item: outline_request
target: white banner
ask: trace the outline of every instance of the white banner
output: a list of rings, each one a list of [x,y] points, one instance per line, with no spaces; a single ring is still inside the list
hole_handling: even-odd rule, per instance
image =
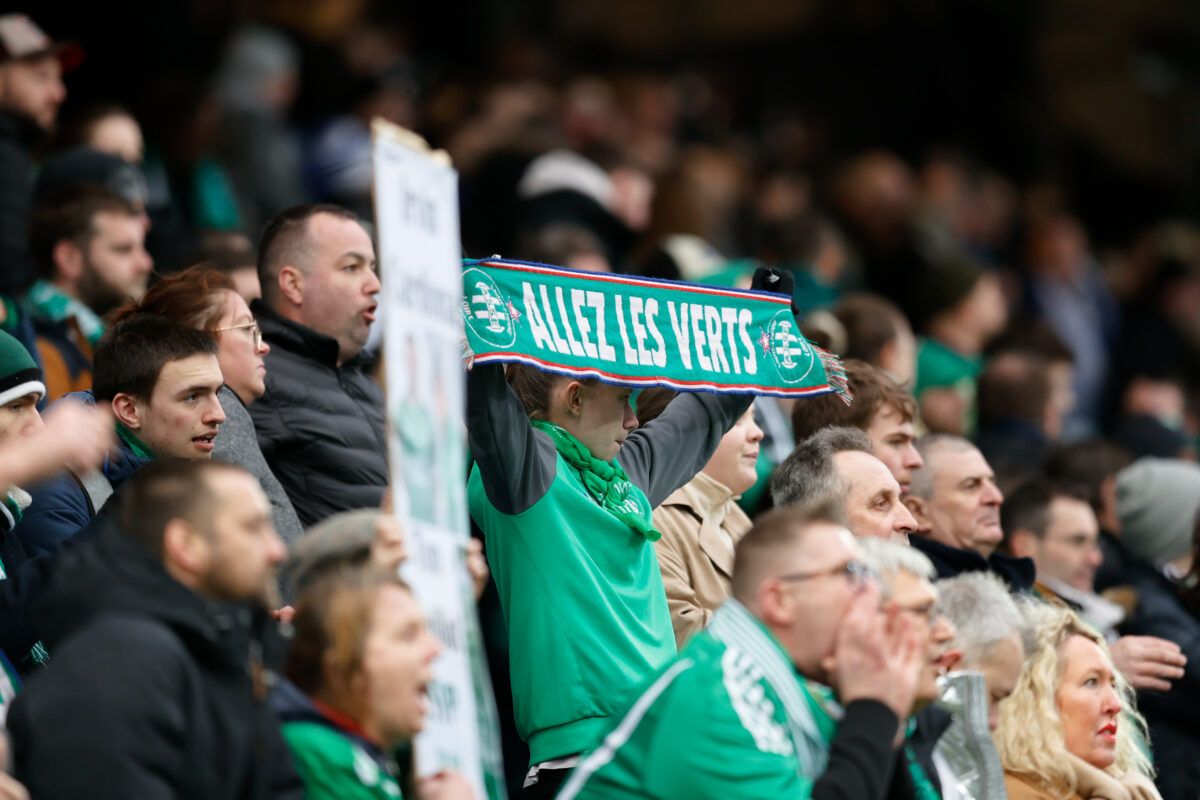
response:
[[[418,775],[449,768],[462,772],[474,785],[477,797],[505,797],[495,715],[464,551],[470,532],[465,496],[466,447],[463,420],[465,382],[461,354],[462,271],[456,173],[442,154],[434,155],[418,136],[378,121],[374,127],[374,179],[389,430],[389,452],[395,507],[408,535],[410,557],[401,571],[418,596],[430,627],[443,646],[429,690],[430,711],[416,745]]]

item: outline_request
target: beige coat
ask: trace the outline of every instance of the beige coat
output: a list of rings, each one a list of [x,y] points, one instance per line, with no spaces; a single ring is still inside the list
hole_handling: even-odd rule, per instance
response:
[[[1150,779],[1139,775],[1115,776],[1090,765],[1075,756],[1069,756],[1076,775],[1077,791],[1069,800],[1163,800]],[[1039,782],[1026,776],[1006,772],[1005,781],[1009,800],[1062,800],[1061,795],[1044,786]]]
[[[722,484],[701,472],[694,479],[669,496],[653,514],[653,523],[663,537],[655,544],[667,597],[677,645],[681,648],[690,636],[706,627],[716,608],[729,597],[733,565],[733,546],[751,527],[751,521],[737,505],[731,491]]]

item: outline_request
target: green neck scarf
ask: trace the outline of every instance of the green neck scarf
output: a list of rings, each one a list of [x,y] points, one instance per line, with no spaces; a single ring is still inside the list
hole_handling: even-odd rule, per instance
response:
[[[656,541],[662,536],[653,526],[637,496],[641,492],[628,478],[626,473],[616,460],[605,462],[595,458],[584,444],[564,429],[545,420],[530,419],[532,425],[550,436],[562,458],[579,472],[581,480],[592,498],[603,508],[615,517],[646,537],[650,541]]]
[[[31,308],[34,315],[41,319],[51,322],[61,322],[73,318],[89,344],[95,347],[105,331],[104,323],[91,309],[81,302],[67,295],[54,285],[44,280],[39,280],[31,288],[26,296],[26,301]]]
[[[147,459],[152,459],[154,456],[151,450],[130,430],[120,423],[117,423],[116,428],[118,435],[136,456]]]
[[[903,753],[908,771],[914,787],[916,800],[939,800],[940,794],[917,760],[907,741],[902,747]],[[910,719],[907,727],[906,738],[914,732],[916,725],[915,719]]]

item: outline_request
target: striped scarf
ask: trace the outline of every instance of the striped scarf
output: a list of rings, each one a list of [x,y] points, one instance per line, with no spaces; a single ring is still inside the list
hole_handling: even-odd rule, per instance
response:
[[[801,678],[775,642],[751,613],[731,597],[716,611],[706,631],[729,648],[743,652],[752,659],[783,704],[791,740],[803,774],[814,780],[825,771],[834,727],[833,722],[841,718],[843,711],[826,688],[812,685],[806,698]],[[822,714],[827,720],[819,719]]]

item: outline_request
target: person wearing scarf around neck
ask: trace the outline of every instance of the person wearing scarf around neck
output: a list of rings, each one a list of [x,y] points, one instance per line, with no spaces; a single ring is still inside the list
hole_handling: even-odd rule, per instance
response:
[[[392,569],[381,568],[375,563],[356,564],[335,561],[309,569],[297,603],[293,625],[295,632],[286,664],[287,680],[274,692],[271,702],[282,723],[282,730],[309,800],[398,800],[403,796],[444,800],[469,800],[472,790],[462,775],[449,770],[418,780],[415,788],[402,793],[401,772],[392,755],[422,729],[429,704],[426,691],[440,647],[412,593]]]
[[[475,463],[468,482],[468,502],[472,518],[484,532],[485,550],[497,586],[510,637],[510,663],[517,730],[530,749],[530,769],[525,782],[526,798],[552,797],[582,752],[596,745],[626,697],[676,654],[675,638],[654,544],[661,536],[652,523],[651,511],[703,469],[724,435],[752,404],[752,395],[681,394],[651,423],[641,428],[630,404],[631,388],[555,375],[521,365],[487,364],[469,370],[467,384],[467,435]],[[751,288],[790,293],[791,287],[772,270],[759,269]]]
[[[154,315],[138,313],[120,322],[107,333],[96,352],[94,390],[66,396],[74,400],[112,410],[119,441],[97,471],[70,470],[29,488],[34,502],[15,533],[31,555],[52,552],[90,524],[110,495],[152,458],[209,460],[214,441],[225,418],[217,394],[224,381],[216,355],[217,344],[211,335]]]
[[[40,198],[31,216],[29,237],[38,278],[21,299],[22,311],[32,318],[50,401],[68,393],[88,389],[92,383],[95,351],[106,329],[104,315],[130,298],[140,298],[146,291],[153,264],[144,247],[146,229],[140,209],[120,194],[100,186],[80,185]]]
[[[676,658],[643,685],[641,693],[612,723],[602,745],[584,757],[563,788],[558,800],[604,800],[633,797],[651,800],[756,800],[760,798],[801,798],[805,800],[881,800],[892,797],[923,798],[905,783],[906,794],[894,795],[895,773],[904,769],[901,720],[907,717],[915,699],[926,654],[922,630],[910,616],[881,611],[879,587],[836,502],[827,499],[814,505],[781,507],[761,516],[736,547],[731,598],[715,612],[709,626],[692,637]]]
[[[0,331],[0,485],[3,489],[3,500],[0,506],[0,651],[9,658],[3,662],[25,670],[46,660],[28,611],[45,585],[53,559],[31,559],[13,532],[31,503],[31,496],[18,485],[44,477],[68,465],[91,469],[102,460],[113,439],[111,417],[68,403],[44,422],[36,406],[46,392],[41,373],[29,351],[15,338]],[[8,682],[0,680],[0,706],[7,704],[5,686],[20,686],[14,675]]]

